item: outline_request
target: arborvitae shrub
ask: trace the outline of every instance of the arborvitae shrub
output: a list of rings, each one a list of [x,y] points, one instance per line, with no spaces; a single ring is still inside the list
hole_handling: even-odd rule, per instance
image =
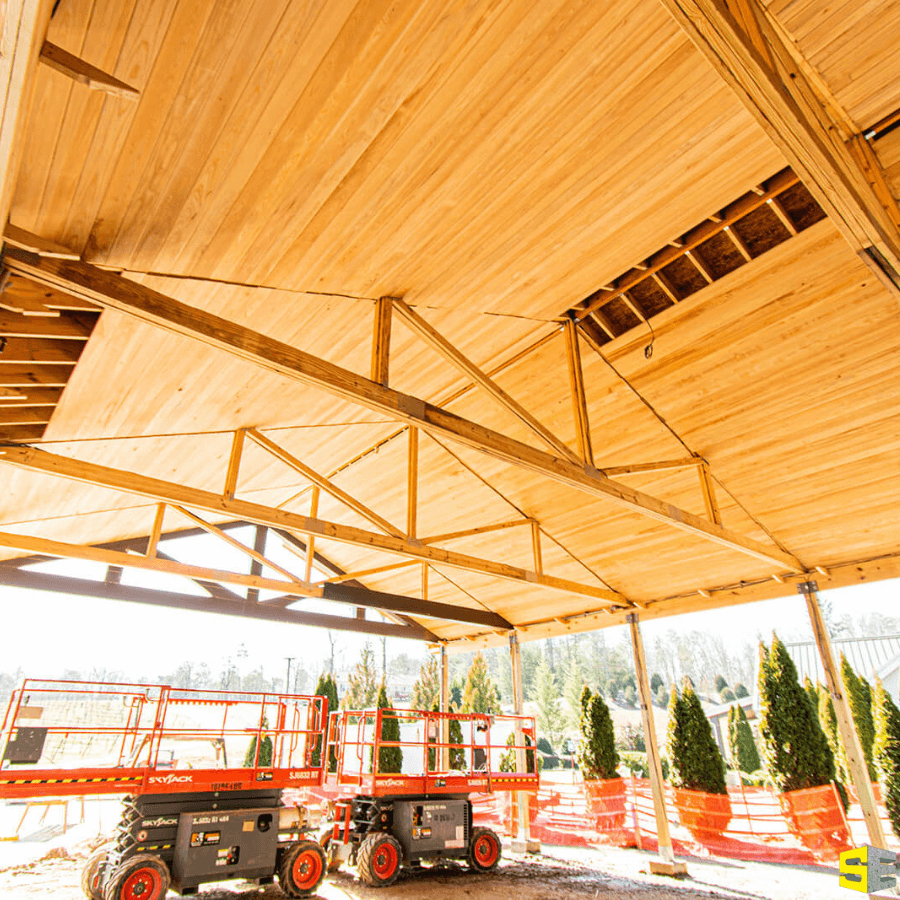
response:
[[[737,769],[742,772],[749,773],[756,772],[761,766],[760,758],[752,732],[744,710],[739,704],[730,709],[729,713],[728,736],[732,759]]]
[[[877,781],[877,774],[873,762],[874,726],[872,711],[872,693],[871,688],[866,680],[858,677],[842,653],[841,658],[841,672],[856,729],[866,762],[870,778]]]
[[[736,696],[730,688],[726,687],[721,693],[720,698],[723,703],[733,702],[736,700]]]
[[[715,677],[715,690],[720,693],[728,686],[725,678],[720,674]]]
[[[473,660],[467,675],[462,703],[462,712],[469,713],[496,714],[500,712],[499,703],[499,693],[489,674],[487,664],[482,654],[478,653]]]
[[[680,695],[673,687],[669,708],[669,721],[667,739],[667,755],[670,765],[671,783],[676,787],[716,794],[727,794],[725,779],[725,764],[713,735],[711,726],[690,683],[686,680]]]
[[[777,791],[786,792],[828,784],[835,779],[834,760],[811,699],[799,682],[795,666],[783,643],[774,635],[770,650],[761,641],[760,648],[759,692],[761,706],[759,731],[763,747],[763,760]]]
[[[599,780],[616,778],[619,759],[615,744],[615,734],[609,709],[599,692],[593,694],[586,685],[582,694],[582,713],[579,725],[581,736],[577,752],[577,760],[584,778],[590,780]]]
[[[745,685],[739,682],[735,685],[734,689],[735,697],[738,699],[744,698],[749,696],[749,692]]]
[[[377,705],[379,709],[386,710],[382,717],[380,740],[386,742],[396,742],[400,740],[400,723],[393,713],[390,701],[386,693],[385,684],[381,684],[377,699]],[[400,773],[402,769],[402,748],[393,746],[380,746],[378,754],[378,773]]]
[[[880,682],[876,684],[874,714],[875,726],[874,757],[882,786],[884,800],[893,831],[900,837],[900,711]]]
[[[329,716],[339,710],[339,702],[336,682],[331,674],[322,672],[318,680],[314,693],[327,699],[328,705],[327,711]],[[317,742],[311,754],[311,765],[318,766],[321,762],[321,745]],[[329,753],[329,761],[328,770],[332,772],[336,771],[337,761],[336,755],[332,747]]]

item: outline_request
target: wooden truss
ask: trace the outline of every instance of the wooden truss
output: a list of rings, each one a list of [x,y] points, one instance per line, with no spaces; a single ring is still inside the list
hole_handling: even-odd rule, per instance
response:
[[[6,262],[11,271],[181,335],[185,335],[288,378],[325,390],[336,396],[382,413],[439,438],[446,437],[499,459],[679,529],[770,563],[781,571],[800,572],[804,566],[786,551],[757,542],[715,523],[614,480],[586,461],[571,461],[572,451],[555,456],[465,419],[421,399],[400,392],[229,321],[181,303],[148,288],[82,262],[41,257],[15,249],[7,249]],[[365,543],[377,549],[452,566],[454,555],[390,535],[380,535],[299,516],[290,526],[270,520],[270,510],[228,508],[229,515],[340,540]],[[133,490],[135,476],[41,455],[34,451],[7,451],[2,460],[71,477],[113,486],[150,496],[161,486],[157,483],[143,485],[147,490]],[[383,358],[390,333],[383,300],[376,323],[378,356],[372,367],[384,378],[389,368]],[[548,583],[544,577],[480,561],[481,572],[571,590],[570,586]],[[474,376],[474,366],[429,327],[428,340],[460,368]],[[194,506],[224,513],[223,504],[238,503],[209,494]],[[483,373],[478,382],[515,413],[518,406],[504,394],[491,389]],[[569,356],[571,367],[579,363],[574,345]],[[616,603],[622,598],[607,591],[602,597]],[[599,596],[594,589],[575,591]],[[590,452],[582,434],[582,451]],[[404,311],[404,322],[416,321]],[[167,485],[164,494],[177,486]]]

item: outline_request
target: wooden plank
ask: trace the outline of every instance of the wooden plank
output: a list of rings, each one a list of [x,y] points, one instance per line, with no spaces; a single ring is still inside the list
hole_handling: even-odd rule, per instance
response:
[[[52,43],[46,40],[41,48],[40,61],[45,65],[87,87],[116,96],[136,100],[141,95],[138,90]]]
[[[50,388],[45,389],[31,388],[0,388],[0,406],[56,406],[61,398],[62,390]]]
[[[223,493],[224,499],[233,499],[235,494],[238,481],[245,434],[245,430],[239,429],[234,432]]]
[[[28,469],[113,489],[167,503],[229,516],[245,521],[360,546],[504,579],[595,598],[605,603],[628,603],[616,592],[547,575],[540,575],[521,568],[425,545],[420,543],[306,516],[238,499],[226,500],[218,494],[53,454],[34,448],[0,447],[0,461]]]
[[[256,429],[246,429],[246,435],[274,456],[301,474],[315,485],[388,534],[402,538],[403,532],[327,478],[306,465],[269,439]]]
[[[0,224],[8,221],[14,188],[17,178],[21,153],[21,138],[31,102],[40,50],[44,41],[53,6],[53,0],[10,0],[4,5],[2,27],[2,51],[0,58],[0,96],[2,100],[2,114],[0,118]]]
[[[578,328],[574,320],[567,318],[564,327],[569,382],[574,421],[582,458],[585,464],[593,467],[594,461],[591,441],[590,428],[578,334]]]
[[[375,303],[375,319],[374,323],[370,380],[387,387],[389,382],[389,370],[392,310],[393,297],[381,297]]]
[[[0,367],[7,364],[16,364],[28,362],[33,362],[45,364],[74,365],[79,358],[83,344],[70,341],[61,341],[57,343],[49,340],[8,338],[0,351]]]
[[[26,315],[36,314],[43,315],[57,315],[62,311],[100,313],[100,309],[97,305],[63,291],[19,277],[13,277],[10,286],[0,297],[0,304],[14,311],[21,311]],[[18,308],[13,308],[13,304],[18,304]]]
[[[71,373],[71,369],[49,365],[44,366],[40,365],[30,366],[9,364],[11,365],[0,365],[0,386],[20,388],[42,387],[44,388],[61,387],[65,386]]]
[[[66,259],[79,259],[79,254],[49,239],[36,235],[25,229],[8,222],[3,233],[3,240],[7,243],[23,250],[36,253],[40,255]]]
[[[674,469],[695,468],[702,465],[702,459],[698,457],[689,457],[681,459],[612,467],[602,467],[601,471],[608,476],[616,476],[626,474],[647,473]]]
[[[526,518],[523,518],[485,526],[478,526],[466,529],[420,538],[423,543],[427,544],[442,543],[466,537],[484,534],[515,527],[531,524],[533,520]]]
[[[38,407],[25,407],[6,407],[0,408],[0,426],[21,425],[44,425],[49,422],[54,408]]]
[[[716,500],[714,487],[708,466],[705,461],[698,468],[698,472],[707,516],[709,520],[718,525],[722,524],[720,514]]]
[[[894,221],[842,137],[843,123],[833,119],[815,88],[794,63],[793,54],[769,23],[763,10],[756,16],[775,65],[759,55],[750,37],[731,14],[725,0],[662,0],[664,6],[733,90],[789,160],[795,170],[854,249],[875,270],[894,283],[896,294],[900,291],[900,236]],[[888,273],[864,252],[874,246],[893,271]],[[745,1],[757,5],[756,0]]]
[[[283,376],[319,387],[337,396],[417,426],[434,435],[448,437],[507,462],[555,480],[696,535],[794,572],[803,567],[792,555],[731,532],[671,504],[611,480],[595,470],[557,458],[411,396],[380,386],[354,373],[261,334],[201,310],[195,309],[145,287],[81,262],[24,257],[14,249],[7,254],[7,267],[16,272],[68,290],[109,308],[114,308],[175,333],[186,335]]]
[[[739,252],[746,262],[752,261],[752,257],[746,244],[740,236],[730,227],[723,228],[723,234],[729,239],[732,244]]]
[[[75,320],[59,316],[53,317],[18,316],[8,313],[0,313],[0,336],[27,338],[50,338],[64,340],[73,340],[86,341],[90,336],[91,328]]]
[[[436,351],[475,383],[489,393],[492,397],[520,420],[551,447],[571,462],[581,463],[578,456],[572,452],[568,446],[549,431],[508,394],[489,376],[460,352],[435,329],[401,300],[394,299],[394,308],[398,316]]]
[[[310,534],[307,538],[307,544],[305,560],[305,581],[311,581],[313,564],[315,557],[315,536]],[[318,485],[314,485],[312,489],[310,501],[310,517],[315,519],[318,515],[318,510],[320,499],[320,489]]]
[[[387,572],[419,565],[416,560],[404,560],[404,561],[357,571],[339,574],[330,577],[319,583],[322,584],[337,584],[355,580],[375,574],[381,574]],[[287,548],[292,549],[288,543]]]
[[[148,538],[145,555],[149,558],[153,558],[157,555],[159,542],[161,537],[166,508],[164,503],[158,504],[150,534]]]
[[[12,441],[27,442],[36,441],[40,439],[46,429],[46,425],[25,425],[0,427],[0,441]]]
[[[534,570],[538,573],[543,573],[543,566],[541,546],[541,534],[539,522],[532,521],[531,526],[532,547]]]

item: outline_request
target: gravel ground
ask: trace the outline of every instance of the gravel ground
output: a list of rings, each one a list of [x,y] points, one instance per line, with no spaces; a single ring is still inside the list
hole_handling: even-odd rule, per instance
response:
[[[636,850],[613,849],[598,851],[546,846],[542,855],[517,856],[505,851],[505,857],[497,871],[488,875],[473,874],[460,864],[403,873],[397,883],[388,889],[370,889],[361,884],[351,870],[329,875],[317,894],[324,900],[361,900],[464,898],[468,900],[594,900],[605,897],[639,900],[710,900],[718,898],[797,900],[847,900],[846,890],[839,887],[836,869],[692,858],[688,860],[688,878],[671,879],[648,875],[649,855]],[[56,900],[84,900],[79,886],[80,872],[90,848],[86,841],[68,851],[63,845],[50,852],[56,857],[39,859],[0,870],[0,899],[11,900],[52,897]],[[238,881],[200,889],[203,900],[242,900],[285,897],[275,885],[260,889]]]

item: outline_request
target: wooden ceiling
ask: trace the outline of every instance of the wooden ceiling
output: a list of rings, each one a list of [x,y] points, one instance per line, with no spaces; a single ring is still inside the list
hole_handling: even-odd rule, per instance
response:
[[[315,529],[315,550],[351,574],[414,558],[427,538],[520,520],[524,525],[435,541],[432,546],[529,572],[517,579],[430,558],[425,582],[419,563],[357,578],[373,590],[495,612],[529,638],[617,623],[630,608],[647,617],[789,593],[812,570],[823,586],[900,575],[900,336],[895,253],[900,246],[900,131],[890,127],[900,103],[900,60],[889,23],[900,25],[900,3],[745,2],[629,0],[615,4],[479,0],[412,3],[276,0],[60,0],[45,39],[104,73],[140,93],[94,90],[33,56],[19,86],[22,110],[7,164],[11,286],[0,297],[0,334],[44,348],[64,344],[66,377],[47,382],[50,359],[0,355],[0,440],[31,444],[75,464],[94,464],[221,496],[237,429],[254,429],[374,512],[405,540],[398,555],[377,542],[336,540]],[[178,332],[50,269],[65,257],[143,299],[154,291],[261,335],[253,347],[287,345],[343,369],[369,392],[378,297],[399,298],[519,405],[498,401],[394,303],[387,384],[407,400],[363,405],[181,328]],[[3,467],[0,532],[92,546],[152,533],[161,495],[59,478],[30,463]],[[487,428],[569,465],[661,501],[659,516],[565,474],[562,478],[421,425],[413,522],[408,506],[410,396],[465,418],[471,436]],[[248,439],[234,497],[340,526],[372,530],[372,519],[323,491],[312,514],[309,478]],[[431,633],[466,648],[503,639],[502,630],[421,616]],[[49,292],[71,304],[14,310],[20,296]],[[572,334],[578,334],[584,403],[572,376]],[[210,522],[232,519],[227,503],[214,509],[197,502]],[[681,13],[709,26],[699,37],[681,22]],[[9,539],[2,557],[28,556]],[[713,537],[682,523],[711,522]],[[554,436],[542,439],[528,413]],[[566,581],[543,585],[534,572]]]

